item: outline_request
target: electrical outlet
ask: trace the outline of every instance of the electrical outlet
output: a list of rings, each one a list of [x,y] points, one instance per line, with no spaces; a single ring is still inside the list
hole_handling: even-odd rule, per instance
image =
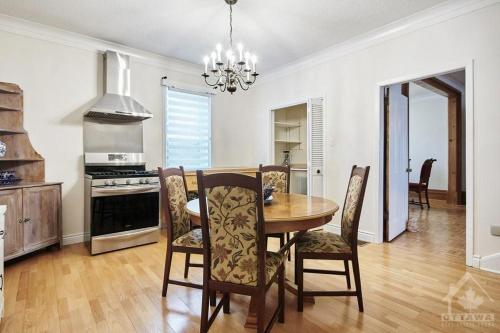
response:
[[[500,236],[500,225],[492,225],[491,228],[491,234],[495,236]]]

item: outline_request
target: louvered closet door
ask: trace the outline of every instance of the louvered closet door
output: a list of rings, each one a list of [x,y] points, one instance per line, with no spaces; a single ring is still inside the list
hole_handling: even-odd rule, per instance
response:
[[[308,194],[312,196],[324,197],[324,130],[324,107],[323,98],[315,98],[308,101],[308,147],[310,147],[308,153],[309,157],[308,166]]]

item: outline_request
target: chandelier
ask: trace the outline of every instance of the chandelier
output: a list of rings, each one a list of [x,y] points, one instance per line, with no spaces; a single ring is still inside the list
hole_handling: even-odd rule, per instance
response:
[[[215,50],[211,54],[204,57],[204,61],[205,69],[202,75],[207,85],[216,89],[220,89],[221,92],[225,92],[226,90],[232,94],[236,91],[238,86],[245,91],[254,83],[258,74],[256,70],[257,57],[249,52],[243,50],[243,44],[239,43],[237,47],[238,54],[236,56],[233,51],[232,26],[232,6],[237,3],[237,0],[224,0],[229,6],[229,33],[230,41],[229,48],[225,53],[225,59],[222,58],[223,51],[221,43],[217,44]]]

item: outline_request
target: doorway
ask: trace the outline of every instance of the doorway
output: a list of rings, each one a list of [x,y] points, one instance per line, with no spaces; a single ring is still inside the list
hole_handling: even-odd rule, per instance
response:
[[[466,242],[466,213],[464,205],[466,201],[466,171],[467,167],[466,150],[466,93],[465,70],[460,70],[452,72],[383,86],[383,241],[388,242],[397,241],[404,233],[425,231],[435,233],[437,229],[427,228],[434,222],[443,224],[447,223],[447,215],[441,210],[458,209],[450,217],[454,232],[463,234],[462,238],[454,236],[455,241],[465,254]],[[417,203],[416,207],[410,207],[409,203]],[[419,211],[426,208],[426,214]],[[430,208],[436,204],[436,208]]]
[[[318,97],[270,108],[270,135],[268,164],[281,165],[289,164],[291,168],[290,185],[292,193],[298,193],[321,197],[324,196],[325,183],[324,170],[324,101],[323,97]]]

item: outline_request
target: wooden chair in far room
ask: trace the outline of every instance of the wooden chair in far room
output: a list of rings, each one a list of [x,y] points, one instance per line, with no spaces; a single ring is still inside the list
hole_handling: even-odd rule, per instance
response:
[[[369,171],[369,167],[363,168],[355,166],[352,169],[345,199],[341,221],[341,234],[339,235],[333,233],[320,231],[309,231],[299,238],[296,244],[295,260],[297,289],[298,298],[297,309],[301,313],[303,310],[304,296],[357,296],[359,312],[363,312],[363,306],[360,273],[357,248],[358,234],[358,228]],[[348,290],[344,291],[303,291],[303,279],[304,273],[317,273],[322,274],[345,275],[348,289],[351,289],[349,263],[349,261],[352,261],[354,279],[356,288],[355,291]],[[340,271],[304,268],[304,259],[329,260],[342,260],[344,263],[344,271]]]
[[[409,183],[409,191],[412,192],[418,193],[419,200],[418,205],[419,203],[421,209],[423,209],[423,204],[421,194],[423,191],[425,194],[427,207],[430,208],[430,203],[428,195],[428,189],[429,183],[432,167],[433,162],[438,160],[431,158],[426,160],[425,160],[421,168],[419,183]],[[413,204],[418,204],[411,200],[410,203]]]
[[[274,192],[283,193],[289,193],[290,189],[290,166],[272,165],[263,166],[261,163],[259,166],[259,170],[262,174],[263,186],[270,186],[274,187]],[[285,243],[285,234],[282,233],[268,234],[267,237],[279,238],[280,242],[280,247],[283,247]],[[286,242],[290,242],[290,234],[288,231],[286,234]],[[291,259],[290,251],[288,255],[288,261],[292,260]]]
[[[183,281],[179,281],[170,279],[170,271],[173,252],[186,253],[184,278],[187,278],[189,267],[204,267],[200,264],[190,263],[190,254],[203,254],[203,246],[201,228],[192,229],[191,225],[190,216],[186,210],[187,198],[187,189],[183,166],[177,168],[170,168],[164,169],[159,166],[158,171],[160,181],[162,206],[163,212],[162,216],[165,220],[167,232],[167,246],[162,294],[164,298],[167,293],[168,285],[171,284],[200,289],[202,289],[202,285]],[[212,295],[212,305],[215,301]]]
[[[284,256],[288,248],[282,248],[278,253],[266,251],[265,225],[263,213],[262,176],[258,171],[254,177],[239,174],[227,173],[204,175],[200,169],[197,173],[198,192],[200,199],[200,211],[204,248],[203,294],[202,298],[201,333],[207,332],[222,307],[224,313],[230,312],[230,292],[255,297],[258,305],[257,316],[257,333],[269,332],[275,321],[284,322],[284,287],[285,275]],[[274,282],[278,282],[278,304],[269,322],[266,325],[266,293]],[[208,307],[209,296],[215,291],[220,291],[223,296],[209,318]]]

